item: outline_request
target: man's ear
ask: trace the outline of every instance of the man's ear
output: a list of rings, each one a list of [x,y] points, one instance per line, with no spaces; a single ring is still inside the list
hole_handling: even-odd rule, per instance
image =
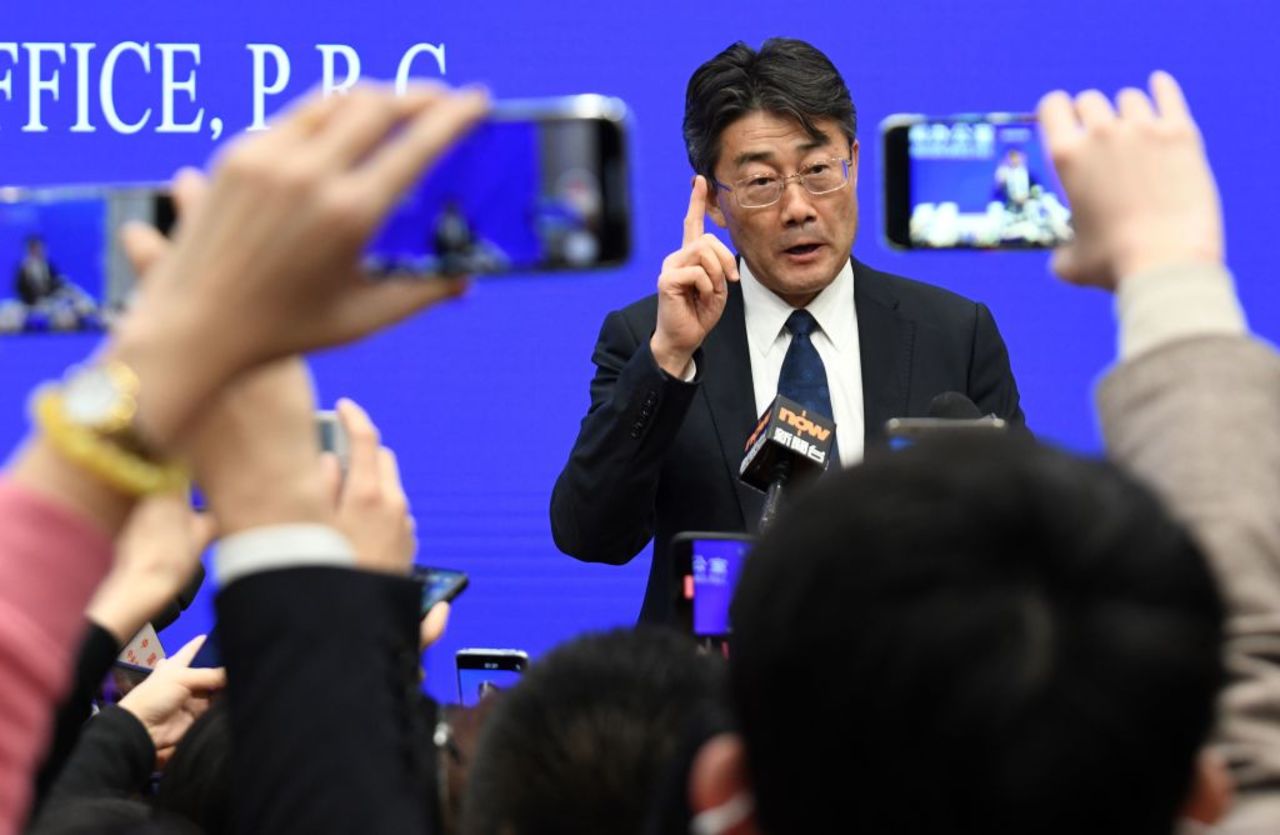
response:
[[[851,186],[856,190],[858,179],[858,168],[860,149],[860,145],[858,140],[854,139],[851,144],[850,149],[850,168],[849,173]]]
[[[723,195],[724,190],[712,185],[707,202],[707,212],[712,219],[720,228],[726,228],[726,217],[720,206],[720,201]]]
[[[1223,759],[1216,752],[1206,749],[1198,757],[1194,779],[1182,810],[1182,817],[1209,826],[1216,824],[1224,818],[1234,799],[1234,782]]]
[[[689,787],[689,804],[696,817],[706,812],[723,816],[725,827],[714,830],[723,835],[759,835],[760,831],[755,818],[751,785],[748,777],[745,746],[740,736],[734,733],[724,733],[711,738],[699,750],[695,756],[690,770]]]

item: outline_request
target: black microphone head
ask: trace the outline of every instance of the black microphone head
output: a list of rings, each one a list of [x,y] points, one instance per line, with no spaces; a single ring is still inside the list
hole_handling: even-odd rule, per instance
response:
[[[739,473],[741,481],[765,492],[777,477],[778,465],[783,463],[790,472],[790,480],[816,475],[826,468],[835,437],[835,422],[829,417],[808,411],[799,404],[779,395],[764,412],[747,443]]]
[[[928,405],[927,416],[931,418],[966,420],[981,419],[984,415],[973,401],[964,394],[953,391],[948,391],[935,396]]]

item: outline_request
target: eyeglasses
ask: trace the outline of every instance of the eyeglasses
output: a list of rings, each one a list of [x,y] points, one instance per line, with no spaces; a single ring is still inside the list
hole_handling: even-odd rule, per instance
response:
[[[713,180],[716,186],[733,193],[739,206],[744,209],[761,208],[772,205],[780,199],[787,184],[793,180],[798,180],[808,193],[815,196],[829,193],[843,188],[849,181],[850,160],[836,157],[811,163],[792,175],[785,177],[762,175],[745,178],[736,182],[732,187]]]

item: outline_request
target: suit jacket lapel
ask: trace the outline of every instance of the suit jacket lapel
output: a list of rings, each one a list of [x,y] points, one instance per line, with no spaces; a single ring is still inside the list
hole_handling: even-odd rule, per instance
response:
[[[734,485],[745,527],[754,532],[763,503],[763,494],[738,481],[738,469],[744,453],[744,446],[757,420],[743,301],[740,285],[730,282],[726,308],[721,318],[702,345],[703,386],[728,473]]]
[[[882,435],[885,420],[908,414],[909,379],[914,341],[914,323],[901,317],[897,310],[898,302],[891,292],[884,275],[854,260],[856,314],[858,325],[865,428],[864,436],[868,445]]]

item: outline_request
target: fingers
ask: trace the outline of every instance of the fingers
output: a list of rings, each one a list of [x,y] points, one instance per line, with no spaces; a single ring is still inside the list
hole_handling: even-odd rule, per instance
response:
[[[451,610],[450,604],[445,602],[435,604],[420,622],[420,649],[425,649],[435,643],[442,637],[447,625]]]
[[[1180,85],[1169,73],[1162,71],[1157,71],[1152,74],[1150,81],[1150,87],[1153,99],[1161,117],[1167,120],[1190,123],[1194,121]]]
[[[330,451],[321,452],[319,464],[321,481],[326,495],[330,500],[333,507],[337,507],[340,501],[343,483],[342,479],[341,464],[336,454]]]
[[[725,275],[729,280],[738,281],[740,277],[736,257],[722,241],[713,235],[705,234],[702,239],[715,253],[723,269]]]
[[[1098,90],[1087,90],[1076,96],[1076,111],[1082,124],[1089,129],[1105,128],[1116,120],[1116,114],[1109,99]]]
[[[464,294],[469,286],[469,279],[436,277],[427,280],[405,281],[390,280],[377,282],[371,286],[355,284],[351,294],[334,313],[340,319],[333,323],[333,332],[340,339],[350,339],[401,320],[438,303],[456,298]]]
[[[707,193],[707,182],[703,176],[697,175],[694,179],[688,208],[684,221],[682,246],[688,247],[701,238],[704,233]]]
[[[208,182],[204,174],[196,168],[184,167],[175,174],[171,187],[171,192],[180,216],[188,215],[197,207],[208,190]]]
[[[202,634],[197,636],[189,641],[175,653],[160,663],[172,666],[188,667],[193,659],[205,642],[207,636]]]
[[[217,535],[217,524],[213,514],[190,512],[190,534],[194,552],[198,554],[204,552]]]
[[[399,201],[401,196],[441,154],[472,129],[487,113],[490,106],[487,93],[479,88],[425,99],[404,129],[396,138],[386,143],[366,162],[358,179],[359,189],[366,193],[376,217],[380,217]]]
[[[1135,122],[1151,122],[1155,120],[1156,116],[1151,103],[1146,94],[1135,88],[1125,88],[1120,91],[1116,100],[1118,114],[1123,120]]]
[[[407,504],[407,498],[404,492],[397,461],[394,451],[386,447],[381,447],[378,452],[379,479],[384,495]]]
[[[374,86],[365,86],[352,91],[335,111],[317,139],[316,155],[328,166],[338,170],[345,170],[366,157],[385,140],[393,128],[439,101],[445,94],[441,88],[415,91],[410,97],[395,96],[390,89]]]
[[[379,458],[380,436],[377,428],[363,408],[350,399],[342,398],[337,402],[336,410],[349,442],[349,458],[346,485],[344,492],[353,495],[363,495],[379,492],[381,477]]]
[[[1037,108],[1037,117],[1044,143],[1052,155],[1054,149],[1062,147],[1081,132],[1072,99],[1066,92],[1059,90],[1050,93],[1042,98]]]
[[[226,687],[226,673],[225,668],[189,668],[179,671],[175,678],[178,683],[189,691],[197,693],[221,690]]]
[[[136,275],[140,281],[145,279],[145,275],[168,252],[169,242],[157,229],[142,221],[130,221],[122,226],[120,233],[121,245]]]

